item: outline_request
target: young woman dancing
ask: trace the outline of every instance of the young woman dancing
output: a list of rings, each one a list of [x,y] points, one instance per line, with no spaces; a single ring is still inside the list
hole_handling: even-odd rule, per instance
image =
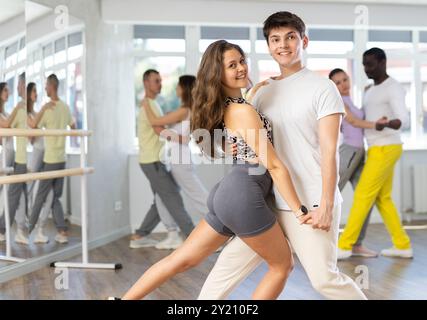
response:
[[[278,158],[272,145],[271,127],[269,121],[242,98],[241,89],[246,88],[248,83],[248,68],[244,53],[240,47],[223,40],[219,40],[211,44],[204,54],[198,71],[196,84],[193,95],[194,99],[191,126],[193,134],[196,129],[206,129],[212,137],[216,129],[223,130],[227,139],[237,144],[236,160],[231,170],[211,191],[207,201],[209,212],[180,247],[172,253],[148,269],[124,296],[123,299],[141,299],[175,275],[197,265],[214,252],[231,237],[238,236],[267,262],[268,270],[252,295],[253,299],[276,299],[282,291],[293,265],[292,254],[288,243],[276,219],[275,213],[266,205],[266,198],[271,191],[272,180],[301,223],[310,223],[310,215],[304,215],[308,211],[299,200],[287,169]],[[252,175],[250,169],[262,166],[268,169],[262,174]]]

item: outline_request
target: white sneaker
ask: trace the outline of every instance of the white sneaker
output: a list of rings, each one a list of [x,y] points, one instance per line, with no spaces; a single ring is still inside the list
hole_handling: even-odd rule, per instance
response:
[[[381,255],[388,257],[409,258],[413,258],[413,252],[412,248],[408,249],[398,249],[394,247],[391,248],[382,250],[381,253]]]
[[[0,232],[0,242],[5,242],[6,241],[6,237],[5,234],[1,234]]]
[[[378,257],[378,253],[362,245],[357,245],[359,246],[353,246],[352,251],[352,256],[359,257],[371,258]]]
[[[36,233],[36,235],[33,242],[36,243],[40,243],[44,244],[49,242],[49,237],[43,234],[43,229],[41,228],[37,228]]]
[[[23,230],[18,228],[14,239],[16,243],[27,245],[29,244],[29,240],[27,232]]]
[[[344,260],[350,258],[352,255],[352,250],[342,250],[344,249],[337,248],[337,260]]]
[[[169,250],[176,249],[184,242],[182,238],[177,231],[171,231],[173,232],[169,232],[167,238],[159,242],[155,247],[157,249],[162,249]]]
[[[61,244],[69,243],[68,242],[68,238],[67,236],[60,233],[56,233],[58,234],[55,237],[55,241]]]
[[[157,245],[158,243],[158,241],[151,239],[147,237],[143,237],[135,240],[131,240],[129,246],[130,248],[134,249],[148,247],[153,247]]]

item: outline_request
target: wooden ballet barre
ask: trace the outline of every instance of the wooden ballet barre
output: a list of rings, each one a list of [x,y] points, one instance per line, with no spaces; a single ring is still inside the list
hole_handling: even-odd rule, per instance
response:
[[[91,136],[93,132],[89,130],[70,130],[48,129],[8,129],[2,128],[0,131],[0,137],[11,137],[15,136],[28,137],[53,136],[81,136],[79,137],[87,136]]]
[[[0,185],[7,184],[29,182],[27,181],[43,180],[59,178],[71,176],[81,176],[87,174],[93,173],[95,168],[89,167],[85,168],[75,168],[59,170],[41,172],[33,173],[20,174],[5,176],[0,177]]]

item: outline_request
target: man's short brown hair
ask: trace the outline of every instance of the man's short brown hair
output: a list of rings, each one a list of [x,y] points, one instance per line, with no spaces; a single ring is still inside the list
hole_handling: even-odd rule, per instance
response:
[[[294,14],[290,12],[286,11],[280,11],[271,15],[265,20],[263,28],[263,34],[268,43],[268,38],[271,30],[278,28],[285,27],[291,27],[295,29],[299,34],[302,39],[305,35],[306,28],[305,24],[301,18]]]

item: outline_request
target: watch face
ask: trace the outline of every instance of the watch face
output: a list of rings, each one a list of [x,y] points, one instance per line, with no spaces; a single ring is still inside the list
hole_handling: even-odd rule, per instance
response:
[[[301,211],[305,214],[309,213],[308,212],[308,209],[303,205],[301,207]]]

